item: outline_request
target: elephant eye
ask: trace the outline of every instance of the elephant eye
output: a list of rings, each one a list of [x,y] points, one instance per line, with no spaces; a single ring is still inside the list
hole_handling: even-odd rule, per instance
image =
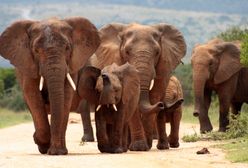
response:
[[[152,35],[155,40],[158,41],[160,38],[159,34],[157,32],[153,32]]]
[[[213,64],[213,60],[210,60],[209,65],[210,66],[214,65]]]

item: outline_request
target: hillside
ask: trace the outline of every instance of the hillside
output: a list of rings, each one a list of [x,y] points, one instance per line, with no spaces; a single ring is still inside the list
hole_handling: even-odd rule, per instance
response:
[[[188,48],[187,56],[184,60],[185,62],[189,62],[192,47],[197,43],[201,43],[206,41],[220,32],[226,30],[228,27],[236,25],[247,25],[248,21],[248,1],[244,0],[237,0],[233,2],[232,0],[180,0],[173,0],[173,2],[166,0],[146,0],[141,2],[137,0],[133,1],[129,0],[104,0],[100,2],[95,0],[86,3],[86,0],[71,0],[70,2],[63,0],[47,0],[43,1],[39,0],[25,0],[20,3],[18,0],[6,1],[8,0],[0,0],[1,4],[0,9],[1,13],[0,18],[0,33],[10,24],[17,19],[43,19],[55,16],[62,18],[72,16],[84,16],[91,20],[98,28],[105,24],[112,22],[121,22],[125,23],[134,22],[138,22],[144,24],[153,24],[161,22],[166,22],[174,25],[180,29],[183,33],[187,42]],[[0,66],[5,66],[9,64],[0,59]]]

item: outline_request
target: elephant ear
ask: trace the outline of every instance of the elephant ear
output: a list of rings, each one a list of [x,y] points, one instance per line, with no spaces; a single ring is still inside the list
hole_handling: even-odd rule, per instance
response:
[[[72,37],[73,49],[71,59],[69,63],[69,65],[71,73],[76,73],[81,67],[85,65],[88,59],[96,50],[100,44],[100,40],[97,29],[96,28],[90,21],[84,18],[80,17],[72,17],[74,18],[65,19],[66,22],[73,28]]]
[[[122,88],[123,86],[122,95],[122,103],[125,104],[126,104],[135,97],[137,97],[137,105],[138,103],[139,97],[138,97],[140,93],[140,80],[137,69],[132,65],[128,64],[130,63],[126,63],[120,66],[119,65],[118,73],[119,71],[118,75],[122,82]]]
[[[95,104],[98,100],[99,96],[95,88],[97,79],[100,75],[101,74],[101,70],[92,66],[87,66],[83,68],[79,71],[79,78],[77,88],[78,86],[78,93],[81,98],[84,98],[91,103]]]
[[[1,34],[0,39],[0,55],[9,60],[11,64],[13,64],[21,73],[30,77],[34,78],[38,77],[38,65],[36,65],[30,49],[30,41],[28,33],[28,29],[33,25],[34,21],[26,20],[21,20],[23,21],[19,21],[15,22],[11,25]]]
[[[216,48],[216,52],[218,52],[219,53],[215,56],[219,56],[220,61],[219,66],[216,73],[215,72],[214,81],[215,84],[219,84],[227,80],[240,70],[242,67],[241,63],[240,62],[240,49],[234,44],[230,42],[224,42],[224,43],[216,45],[215,48]]]
[[[114,23],[106,25],[99,30],[100,40],[101,38],[101,43],[99,47],[96,52],[96,56],[98,61],[95,66],[101,69],[103,69],[105,66],[110,65],[115,62],[116,63],[120,65],[120,51],[121,39],[119,35],[124,29],[126,26],[126,25],[118,23]]]
[[[172,25],[164,24],[159,24],[154,26],[160,33],[161,31],[161,54],[160,59],[158,63],[156,73],[157,71],[157,76],[162,76],[166,75],[167,76],[176,68],[179,63],[181,63],[181,59],[185,56],[186,52],[186,44],[183,36],[181,32],[173,26]],[[164,72],[168,73],[169,74],[164,74]]]

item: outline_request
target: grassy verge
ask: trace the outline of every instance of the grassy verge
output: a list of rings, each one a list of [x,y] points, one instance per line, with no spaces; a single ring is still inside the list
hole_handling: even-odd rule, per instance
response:
[[[0,109],[0,128],[2,128],[18,124],[20,123],[27,122],[32,120],[31,115],[29,112],[25,111],[19,112],[15,112],[5,109]]]
[[[199,134],[195,133],[191,135],[185,135],[182,139],[183,141],[188,142],[195,142],[201,140],[210,140],[214,141],[216,140],[220,140],[222,141],[221,145],[217,145],[218,148],[221,148],[225,150],[227,154],[226,157],[229,160],[233,162],[243,162],[248,163],[248,115],[247,104],[242,110],[241,115],[237,116],[234,116],[230,117],[230,123],[229,128],[226,133],[217,132],[215,131],[204,134]],[[199,123],[198,122],[198,120],[191,119],[192,115],[193,107],[189,106],[188,107],[184,107],[183,116],[183,122]],[[217,126],[218,124],[218,111],[216,107],[216,110],[212,107],[209,112],[210,118],[213,124],[213,125]]]
[[[183,106],[182,122],[187,123],[192,123],[197,124],[199,123],[198,118],[193,116],[194,106],[192,105],[188,105],[190,106]],[[209,117],[211,122],[213,126],[218,126],[218,120],[219,114],[218,109],[215,105],[211,105],[209,112]]]
[[[233,162],[239,162],[248,163],[248,136],[246,137],[240,138],[229,141],[225,144],[219,145],[216,146],[222,148],[227,153],[226,158],[227,159]]]

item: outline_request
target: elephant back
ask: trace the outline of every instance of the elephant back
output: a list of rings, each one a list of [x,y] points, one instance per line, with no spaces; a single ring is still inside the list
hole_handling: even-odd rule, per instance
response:
[[[179,102],[180,102],[180,106],[183,100],[183,94],[182,87],[179,81],[175,76],[171,76],[170,80],[169,81],[168,85],[166,89],[164,100],[164,102],[167,108],[171,108],[176,104]]]

